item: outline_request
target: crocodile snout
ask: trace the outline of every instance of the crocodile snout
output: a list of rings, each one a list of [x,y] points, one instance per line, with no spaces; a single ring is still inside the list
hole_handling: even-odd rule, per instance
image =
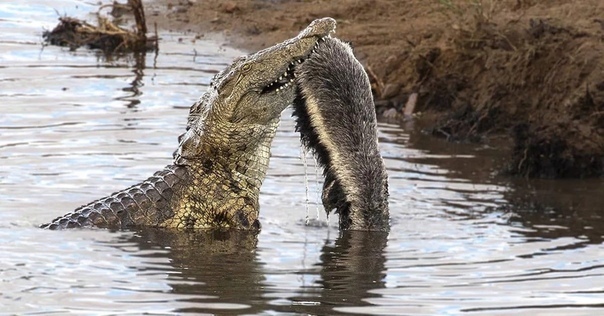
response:
[[[314,37],[312,36],[320,37],[324,37],[328,36],[335,31],[336,27],[336,20],[330,17],[324,17],[326,18],[316,19],[306,28],[297,36],[301,38]]]

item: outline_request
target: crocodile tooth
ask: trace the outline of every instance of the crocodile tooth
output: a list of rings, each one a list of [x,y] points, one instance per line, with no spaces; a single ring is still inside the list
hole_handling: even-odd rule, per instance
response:
[[[287,77],[287,72],[288,71],[284,72],[283,76],[286,77]]]

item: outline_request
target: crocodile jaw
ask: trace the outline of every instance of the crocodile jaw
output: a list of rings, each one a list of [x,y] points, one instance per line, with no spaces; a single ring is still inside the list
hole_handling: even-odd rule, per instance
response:
[[[314,21],[295,37],[250,55],[238,58],[226,69],[214,77],[209,89],[196,104],[191,107],[186,132],[179,137],[179,147],[174,154],[175,164],[186,165],[190,161],[207,156],[209,152],[228,151],[230,147],[236,146],[248,148],[262,141],[267,137],[272,139],[273,126],[278,123],[282,111],[295,100],[296,89],[293,83],[295,69],[311,55],[321,40],[335,32],[336,21],[331,18],[322,18]],[[229,135],[244,135],[243,141],[226,137],[225,131],[229,131]]]

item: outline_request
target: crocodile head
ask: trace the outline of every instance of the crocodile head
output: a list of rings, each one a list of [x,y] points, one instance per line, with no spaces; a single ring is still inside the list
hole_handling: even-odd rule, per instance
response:
[[[255,229],[259,228],[259,193],[268,168],[270,149],[282,111],[295,100],[296,88],[293,82],[294,70],[310,56],[319,42],[335,30],[335,19],[325,18],[314,21],[296,37],[248,56],[238,58],[226,69],[215,76],[208,90],[196,104],[191,108],[186,132],[179,138],[179,146],[174,155],[174,163],[184,169],[190,185],[185,185],[183,191],[178,193],[184,197],[173,209],[176,214],[163,225],[167,227],[183,227],[204,228],[213,227]]]
[[[354,56],[350,46],[334,38],[329,38],[319,44],[314,52],[296,71],[296,82],[300,90],[300,95],[294,103],[294,115],[297,123],[296,128],[301,134],[302,143],[313,151],[319,163],[324,169],[325,179],[322,196],[323,205],[328,213],[334,210],[339,214],[339,225],[341,229],[389,231],[388,182],[385,166],[378,148],[376,115],[368,77],[362,65]]]
[[[251,55],[239,57],[226,69],[214,77],[207,92],[191,107],[188,122],[187,131],[179,137],[179,146],[174,155],[176,164],[187,165],[191,160],[206,159],[210,157],[222,157],[233,161],[232,156],[268,155],[266,146],[272,141],[281,113],[287,106],[293,103],[296,93],[293,78],[294,69],[310,56],[320,40],[335,31],[336,21],[331,18],[322,18],[314,21],[295,37]]]

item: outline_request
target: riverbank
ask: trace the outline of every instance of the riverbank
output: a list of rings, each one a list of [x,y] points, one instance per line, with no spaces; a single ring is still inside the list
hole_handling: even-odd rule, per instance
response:
[[[330,16],[338,21],[337,36],[352,43],[357,55],[371,75],[378,112],[402,118],[402,108],[412,93],[418,94],[416,110],[434,135],[456,141],[488,142],[492,137],[509,137],[511,141],[508,172],[528,177],[544,177],[548,178],[604,176],[604,53],[604,4],[599,0],[585,0],[573,2],[554,0],[545,3],[529,0],[428,1],[416,0],[406,1],[404,5],[394,0],[348,1],[260,1],[203,1],[159,0],[146,8],[148,20],[163,29],[196,33],[201,37],[222,34],[234,46],[255,50],[274,44],[295,34],[315,18]]]

